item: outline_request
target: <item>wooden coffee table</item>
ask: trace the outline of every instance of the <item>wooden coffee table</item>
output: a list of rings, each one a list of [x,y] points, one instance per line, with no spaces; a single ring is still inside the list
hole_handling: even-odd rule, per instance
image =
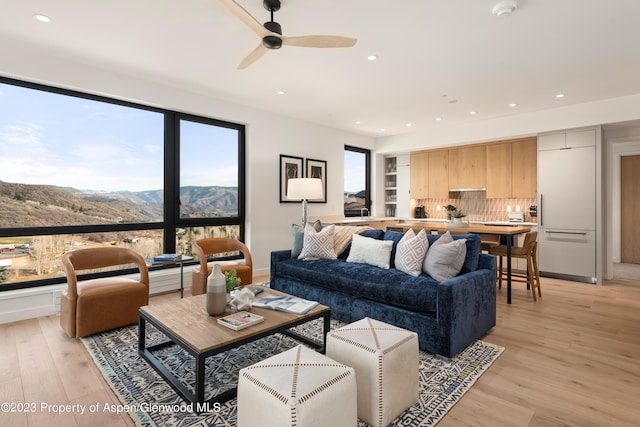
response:
[[[264,321],[240,331],[236,331],[218,324],[217,319],[230,313],[226,313],[218,316],[208,316],[205,307],[206,295],[200,295],[177,300],[172,300],[139,308],[139,337],[138,352],[184,399],[202,408],[205,401],[211,403],[227,401],[237,395],[237,386],[205,400],[205,362],[208,357],[276,333],[286,334],[322,352],[325,350],[326,336],[330,329],[330,308],[322,305],[317,306],[306,314],[300,315],[252,307],[251,311],[265,317]],[[152,353],[170,345],[178,345],[195,358],[195,394],[190,390]],[[323,342],[319,343],[288,330],[318,318],[323,318]],[[146,346],[146,321],[151,324],[166,336],[168,340],[152,345]],[[269,289],[259,295],[287,295],[283,293]]]

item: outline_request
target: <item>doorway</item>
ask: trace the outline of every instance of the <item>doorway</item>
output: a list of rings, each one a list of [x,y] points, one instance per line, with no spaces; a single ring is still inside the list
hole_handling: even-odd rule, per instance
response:
[[[621,235],[621,256],[620,261],[623,263],[640,264],[640,222],[637,221],[637,214],[640,210],[640,155],[621,156],[620,163],[620,211],[621,215],[620,219]]]

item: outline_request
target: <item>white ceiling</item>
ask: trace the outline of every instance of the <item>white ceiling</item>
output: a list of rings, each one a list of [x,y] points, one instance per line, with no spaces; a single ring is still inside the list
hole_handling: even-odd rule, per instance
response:
[[[270,52],[244,71],[235,69],[241,60],[259,44],[259,38],[216,0],[0,0],[0,35],[20,44],[27,56],[33,46],[47,46],[55,56],[73,57],[108,69],[198,92],[217,98],[375,137],[413,132],[438,126],[494,118],[640,93],[640,0],[517,0],[519,7],[511,16],[497,18],[490,13],[497,0],[282,0],[282,9],[274,15],[286,36],[321,34],[349,36],[359,39],[354,48],[322,49],[287,47]],[[262,23],[269,17],[260,0],[236,0]],[[35,20],[33,14],[47,14],[53,21],[45,24]],[[368,54],[380,55],[376,62],[367,61]],[[565,93],[566,97],[557,100],[556,93]]]

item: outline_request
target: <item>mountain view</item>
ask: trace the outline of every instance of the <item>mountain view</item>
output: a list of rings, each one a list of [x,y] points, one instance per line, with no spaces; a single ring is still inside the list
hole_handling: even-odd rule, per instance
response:
[[[108,192],[83,191],[75,188],[44,185],[32,185],[0,181],[0,227],[77,225],[163,221],[163,190]],[[238,194],[237,187],[222,187],[216,186],[204,187],[190,186],[180,188],[181,210],[181,217],[224,216],[238,215]]]

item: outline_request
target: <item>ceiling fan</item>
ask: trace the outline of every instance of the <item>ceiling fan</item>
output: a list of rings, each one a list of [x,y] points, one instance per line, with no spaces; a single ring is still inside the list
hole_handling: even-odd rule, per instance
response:
[[[303,47],[326,48],[353,47],[358,39],[348,37],[321,35],[313,35],[293,37],[283,36],[280,24],[274,21],[274,13],[280,9],[281,4],[280,0],[263,0],[263,7],[270,12],[270,20],[262,25],[240,5],[233,0],[220,0],[228,9],[262,38],[261,43],[239,64],[238,69],[244,69],[264,55],[268,50],[279,49],[283,45]]]

